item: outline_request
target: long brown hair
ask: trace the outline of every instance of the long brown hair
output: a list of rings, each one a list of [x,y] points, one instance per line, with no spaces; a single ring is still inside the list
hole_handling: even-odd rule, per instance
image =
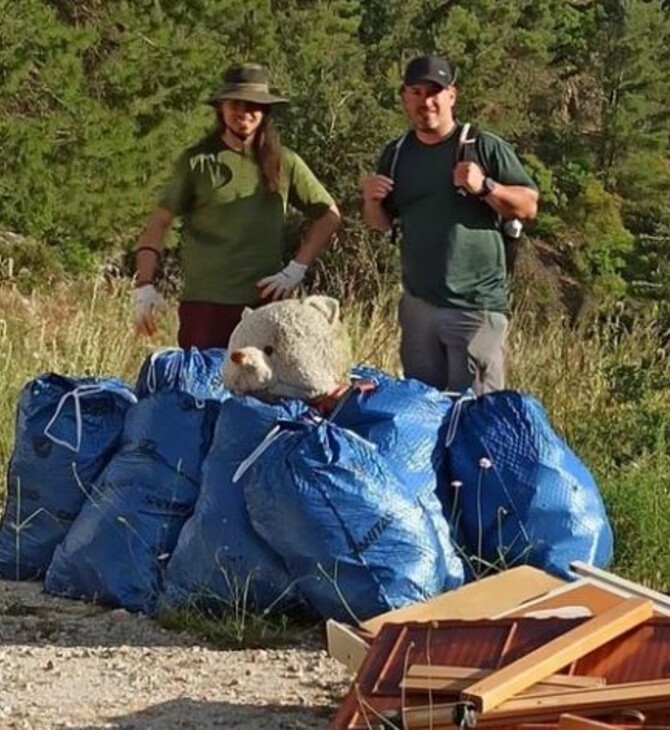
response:
[[[252,145],[254,158],[260,169],[263,185],[268,192],[278,192],[281,186],[282,166],[282,147],[280,138],[270,118],[270,107],[264,113],[260,124],[256,131]],[[222,112],[218,109],[216,110],[217,124],[211,135],[221,136],[226,128]]]

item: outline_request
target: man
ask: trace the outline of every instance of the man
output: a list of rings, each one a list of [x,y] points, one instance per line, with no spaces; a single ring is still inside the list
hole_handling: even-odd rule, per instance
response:
[[[413,377],[439,388],[458,392],[472,386],[479,394],[504,388],[504,346],[508,327],[506,273],[501,221],[515,218],[528,220],[537,216],[538,191],[509,144],[490,133],[478,132],[475,145],[476,161],[458,161],[460,129],[453,114],[457,95],[454,72],[448,60],[433,55],[412,59],[405,71],[401,93],[402,103],[411,128],[407,135],[386,147],[380,158],[377,173],[363,181],[363,218],[374,230],[389,231],[396,216],[401,226],[401,262],[403,293],[399,311],[401,331],[401,359],[406,377]]]
[[[155,311],[164,305],[152,282],[166,235],[178,215],[183,221],[183,288],[179,309],[179,345],[184,348],[225,347],[245,307],[288,296],[300,285],[307,269],[330,240],[339,224],[340,215],[332,198],[296,152],[282,147],[270,121],[271,108],[288,100],[270,93],[266,69],[252,63],[230,67],[224,76],[224,83],[208,101],[215,109],[216,125],[213,132],[181,154],[171,179],[149,219],[136,247],[137,273],[134,296],[136,331],[150,336],[156,332]],[[295,258],[282,268],[284,225],[289,202],[311,220]]]

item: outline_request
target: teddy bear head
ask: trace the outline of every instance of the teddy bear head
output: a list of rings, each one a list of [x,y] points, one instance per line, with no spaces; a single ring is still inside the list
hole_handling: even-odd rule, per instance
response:
[[[241,320],[231,335],[228,352],[223,369],[223,385],[235,394],[251,394],[263,400],[273,400],[283,397],[314,400],[334,392],[345,378],[348,356],[348,350],[340,321],[340,310],[338,300],[323,296],[308,296],[303,300],[291,299],[270,303],[255,309],[245,309]]]

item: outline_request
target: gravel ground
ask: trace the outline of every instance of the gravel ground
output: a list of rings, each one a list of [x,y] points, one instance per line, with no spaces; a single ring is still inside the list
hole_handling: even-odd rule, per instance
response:
[[[230,651],[205,645],[201,639],[187,633],[165,630],[152,620],[79,602],[60,599],[44,594],[38,584],[0,582],[0,729],[5,730],[79,729],[154,730],[226,728],[255,729],[324,728],[351,682],[344,668],[325,653],[325,632],[306,631],[300,635],[299,648],[290,648]]]

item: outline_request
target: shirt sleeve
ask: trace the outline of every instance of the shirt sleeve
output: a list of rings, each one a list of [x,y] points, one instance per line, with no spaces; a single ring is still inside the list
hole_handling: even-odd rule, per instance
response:
[[[336,203],[332,197],[303,160],[296,153],[291,153],[288,157],[289,171],[289,179],[288,200],[291,205],[310,218],[316,218]]]
[[[190,153],[187,149],[177,160],[173,168],[172,175],[159,196],[158,202],[159,206],[168,210],[176,216],[179,216],[188,211],[192,204],[194,197],[193,176],[191,175],[190,160]]]
[[[537,185],[526,171],[511,144],[493,134],[482,132],[478,138],[478,153],[484,163],[486,174],[504,185],[517,185],[537,190]]]

